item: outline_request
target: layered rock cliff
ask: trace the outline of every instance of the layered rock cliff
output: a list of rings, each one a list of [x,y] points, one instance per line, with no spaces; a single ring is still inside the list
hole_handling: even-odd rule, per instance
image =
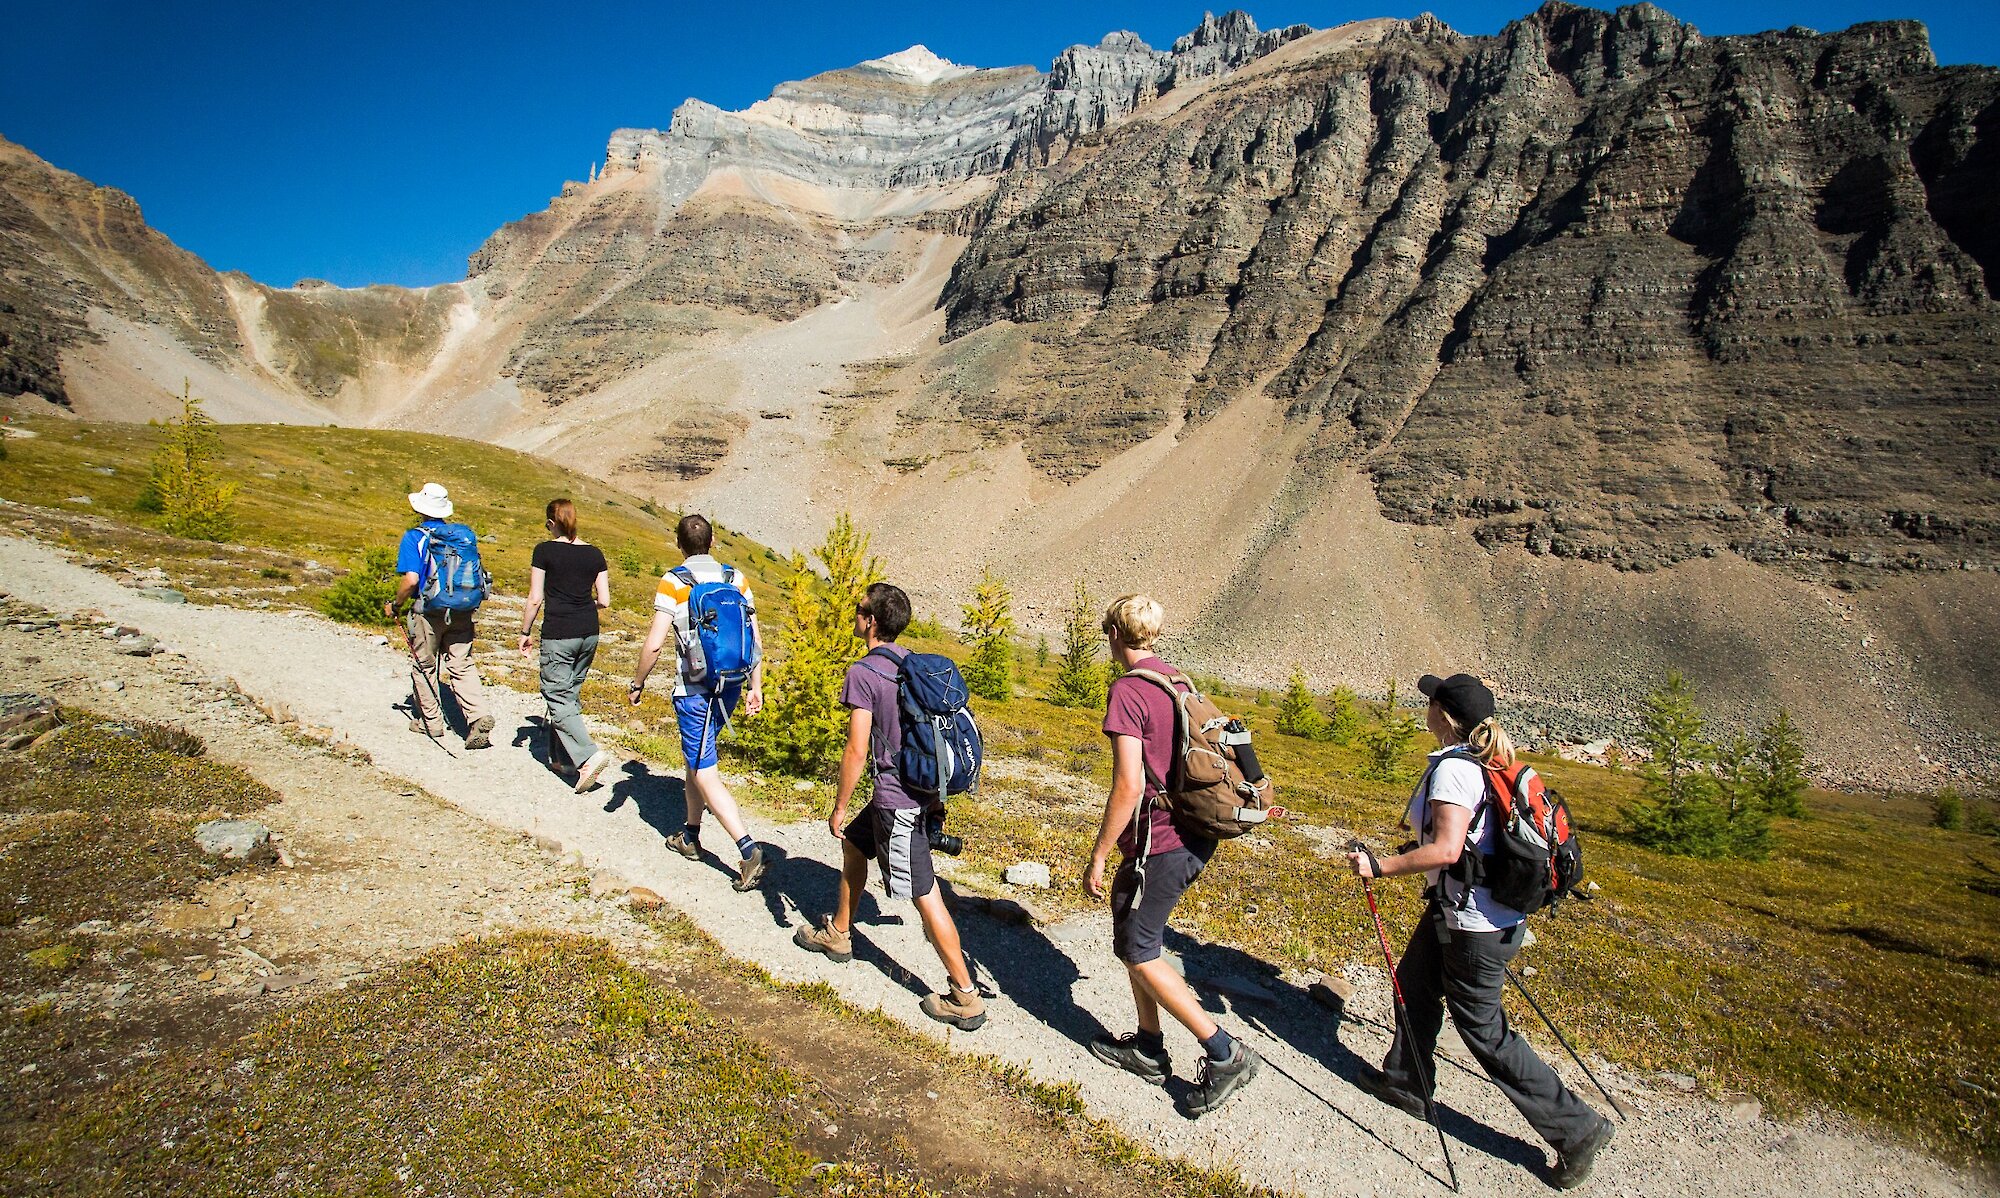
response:
[[[1608,13],[1552,3],[1493,38],[1464,38],[1425,18],[1374,44],[1228,80],[1171,118],[1130,122],[1058,175],[1017,167],[1001,185],[1010,198],[963,256],[943,299],[955,338],[1007,321],[1033,330],[1010,380],[965,403],[965,416],[999,429],[1026,427],[1031,457],[1050,475],[1073,478],[1176,419],[1202,420],[1255,389],[1275,395],[1310,436],[1304,460],[1365,462],[1387,513],[1417,523],[1471,519],[1481,542],[1644,569],[1714,552],[1830,567],[1995,565],[2000,265],[1990,198],[2000,186],[2000,72],[1936,68],[1920,26],[1904,22],[1711,40],[1647,4]],[[1114,383],[1137,370],[1148,380],[1138,393]]]

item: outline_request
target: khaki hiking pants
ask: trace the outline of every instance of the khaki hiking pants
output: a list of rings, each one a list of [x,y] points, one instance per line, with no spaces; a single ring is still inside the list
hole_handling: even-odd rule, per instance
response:
[[[447,624],[447,613],[412,613],[407,620],[413,659],[412,684],[416,708],[427,731],[440,736],[448,727],[440,706],[440,655],[442,659],[442,685],[448,686],[467,722],[468,730],[488,714],[478,673],[472,659],[473,623],[470,615],[452,615]]]

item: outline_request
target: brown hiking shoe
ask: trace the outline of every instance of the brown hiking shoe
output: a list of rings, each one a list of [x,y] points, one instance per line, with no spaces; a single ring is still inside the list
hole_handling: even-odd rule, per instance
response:
[[[414,733],[427,736],[433,739],[440,739],[443,734],[443,730],[433,731],[419,718],[411,718],[408,723],[408,730]]]
[[[849,962],[853,957],[851,933],[834,929],[833,918],[830,914],[822,917],[820,926],[803,926],[795,933],[794,942],[803,949],[823,954],[835,962]]]
[[[976,1030],[987,1020],[983,1002],[975,991],[961,991],[954,984],[946,994],[929,994],[922,1000],[921,1008],[928,1017],[966,1031]]]
[[[754,845],[749,856],[742,859],[739,869],[739,879],[731,885],[737,892],[745,892],[754,889],[765,874],[767,865],[763,845]]]
[[[698,841],[690,841],[684,830],[665,837],[666,846],[688,860],[700,861],[701,851]]]
[[[467,750],[477,750],[491,747],[490,734],[496,724],[492,716],[486,716],[481,718],[470,727],[464,746]]]

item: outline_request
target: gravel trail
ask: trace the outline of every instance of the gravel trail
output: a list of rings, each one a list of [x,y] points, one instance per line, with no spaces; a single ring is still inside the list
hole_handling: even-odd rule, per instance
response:
[[[1130,992],[1109,947],[1108,918],[1087,917],[1041,928],[1012,927],[972,911],[959,920],[992,1016],[978,1033],[949,1032],[920,1014],[917,996],[944,979],[911,909],[886,901],[864,903],[855,961],[841,966],[797,950],[789,938],[802,919],[830,909],[838,872],[838,846],[818,822],[777,827],[753,821],[753,832],[783,852],[759,893],[737,894],[726,885],[734,868],[713,856],[692,864],[665,850],[660,837],[680,824],[681,783],[633,763],[592,796],[573,796],[522,747],[540,700],[493,686],[494,750],[467,754],[451,738],[446,749],[406,731],[407,658],[363,633],[312,616],[162,603],[70,562],[53,548],[0,535],[0,589],[59,613],[93,609],[151,634],[205,673],[231,676],[244,691],[366,749],[378,766],[495,825],[555,840],[594,867],[659,891],[734,954],[784,979],[826,981],[847,999],[968,1050],[1018,1064],[1045,1082],[1075,1081],[1089,1111],[1164,1154],[1237,1170],[1248,1180],[1306,1194],[1427,1196],[1446,1192],[1437,1142],[1427,1125],[1374,1102],[1346,1080],[1387,1048],[1388,990],[1380,973],[1355,973],[1360,990],[1340,1023],[1233,949],[1182,942],[1175,945],[1210,1009],[1266,1057],[1265,1073],[1221,1111],[1195,1122],[1178,1115],[1172,1096],[1186,1089],[1200,1050],[1183,1031],[1168,1032],[1179,1079],[1166,1091],[1097,1064],[1082,1044],[1103,1023],[1123,1031],[1130,1022]],[[1588,1192],[1628,1195],[1991,1194],[1992,1184],[1827,1117],[1782,1122],[1613,1072],[1606,1077],[1633,1115],[1602,1158]],[[1440,1091],[1463,1192],[1541,1194],[1545,1148],[1449,1034]],[[1602,1109],[1602,1101],[1565,1060],[1561,1072]]]

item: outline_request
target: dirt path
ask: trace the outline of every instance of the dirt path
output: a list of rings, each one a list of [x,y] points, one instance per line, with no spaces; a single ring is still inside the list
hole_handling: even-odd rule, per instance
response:
[[[404,659],[369,636],[313,617],[161,603],[69,562],[53,549],[0,536],[0,588],[57,612],[93,609],[150,633],[185,657],[191,677],[232,677],[242,690],[313,725],[336,730],[382,769],[504,830],[530,832],[578,853],[586,869],[610,869],[665,896],[732,954],[787,980],[825,980],[850,1002],[883,1012],[928,1035],[946,1035],[916,1010],[922,986],[941,984],[941,971],[916,922],[893,904],[865,905],[855,961],[843,967],[798,951],[789,938],[802,917],[829,909],[837,875],[837,848],[819,823],[753,829],[784,852],[760,894],[734,894],[722,862],[687,863],[662,848],[661,833],[680,824],[680,784],[636,765],[591,797],[574,797],[513,741],[527,733],[538,699],[495,688],[496,749],[454,756],[403,728]],[[1310,1194],[1431,1195],[1441,1192],[1441,1160],[1428,1127],[1374,1102],[1344,1080],[1386,1048],[1387,991],[1376,975],[1356,975],[1361,990],[1341,1025],[1231,949],[1182,944],[1187,971],[1226,1026],[1244,1031],[1271,1067],[1236,1102],[1197,1123],[1178,1116],[1168,1093],[1098,1065],[1081,1046],[1102,1021],[1122,1030],[1131,1016],[1124,976],[1109,952],[1107,920],[1092,917],[1043,928],[1016,928],[973,913],[961,921],[993,1014],[985,1029],[948,1035],[954,1046],[1018,1064],[1043,1081],[1076,1081],[1090,1111],[1165,1154],[1238,1170],[1247,1180]],[[1817,1117],[1785,1123],[1613,1075],[1634,1115],[1599,1164],[1596,1192],[1638,1195],[1791,1195],[1823,1191],[1880,1195],[1986,1193],[1985,1182]],[[1503,1096],[1473,1068],[1444,1066],[1441,1090],[1461,1182],[1467,1193],[1540,1193],[1544,1150]],[[1184,1079],[1199,1056],[1193,1040],[1175,1031],[1168,1040]],[[437,921],[438,911],[413,894],[402,918]],[[187,718],[200,716],[197,690],[168,701]],[[465,916],[466,928],[502,903],[490,893]]]

